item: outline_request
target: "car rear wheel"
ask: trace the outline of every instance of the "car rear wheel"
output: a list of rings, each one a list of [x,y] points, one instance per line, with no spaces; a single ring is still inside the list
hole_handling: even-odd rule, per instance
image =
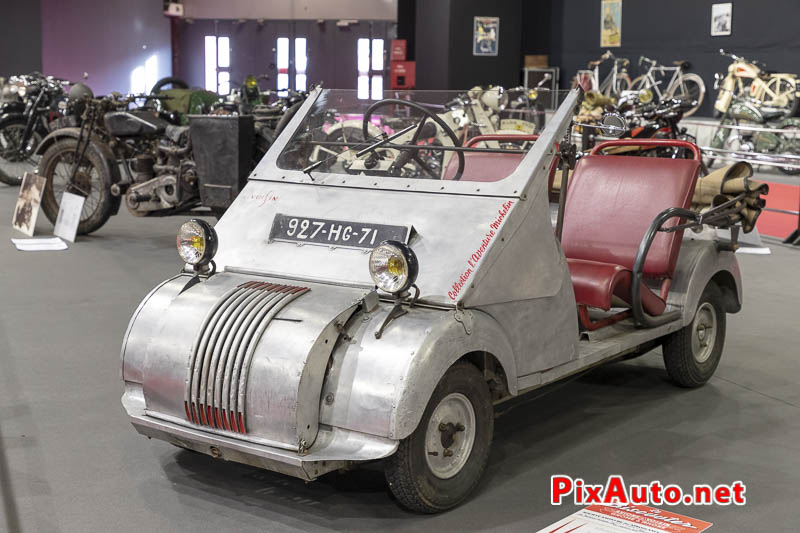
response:
[[[480,371],[471,363],[459,362],[450,368],[437,386],[415,431],[400,443],[397,452],[386,461],[385,473],[390,489],[402,506],[419,513],[436,513],[455,507],[466,499],[479,482],[487,463],[492,441],[494,416],[490,390]]]
[[[720,361],[724,344],[726,324],[726,317],[721,292],[717,285],[712,282],[707,285],[700,299],[692,322],[680,330],[669,335],[665,340],[663,347],[663,357],[668,374],[675,383],[683,387],[697,387],[706,383],[714,373]]]

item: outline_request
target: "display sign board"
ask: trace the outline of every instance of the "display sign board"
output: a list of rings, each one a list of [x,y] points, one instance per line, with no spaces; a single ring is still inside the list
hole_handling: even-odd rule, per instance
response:
[[[33,236],[36,222],[40,206],[41,199],[46,183],[46,178],[26,172],[23,178],[12,220],[12,226],[16,229],[29,236]]]
[[[74,242],[76,236],[81,214],[85,199],[84,197],[67,192],[63,192],[59,211],[55,226],[54,235],[70,242]]]
[[[578,533],[627,533],[631,532],[642,533],[699,533],[709,528],[714,524],[649,506],[635,505],[614,506],[592,505],[540,530],[536,533],[560,533],[570,531]]]

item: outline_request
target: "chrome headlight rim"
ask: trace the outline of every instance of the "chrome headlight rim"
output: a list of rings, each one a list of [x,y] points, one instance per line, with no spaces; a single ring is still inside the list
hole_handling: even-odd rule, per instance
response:
[[[419,271],[419,264],[415,253],[408,245],[402,242],[393,240],[385,240],[378,244],[371,252],[369,258],[369,270],[370,276],[377,288],[385,292],[396,295],[403,294],[415,284]],[[380,260],[379,254],[386,257],[386,266],[385,271],[389,271],[389,260],[401,258],[403,276],[394,275],[388,279],[380,274],[384,273],[377,271],[376,266]]]
[[[178,232],[176,239],[176,243],[179,257],[187,264],[191,265],[196,268],[200,268],[204,267],[210,263],[217,252],[218,240],[216,232],[212,226],[207,222],[198,218],[192,218],[182,224]],[[189,241],[193,236],[201,238],[203,245],[202,251],[198,251],[196,246]],[[198,252],[194,255],[189,255],[191,250]]]

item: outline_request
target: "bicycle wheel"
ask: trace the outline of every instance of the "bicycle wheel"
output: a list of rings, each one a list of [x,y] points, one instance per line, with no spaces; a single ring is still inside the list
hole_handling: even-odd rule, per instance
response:
[[[701,107],[705,93],[705,86],[701,77],[694,73],[682,74],[677,82],[671,87],[667,93],[667,98],[674,98],[683,101],[695,101],[696,103],[692,108],[684,112],[684,117],[694,114]]]
[[[640,75],[633,79],[631,83],[631,89],[637,91],[648,88],[648,83],[646,75]]]
[[[622,92],[627,91],[631,89],[631,81],[627,73],[620,73],[617,76],[612,88],[609,84],[609,92],[608,96],[611,96],[618,99]]]
[[[795,84],[784,78],[772,78],[767,83],[767,90],[775,94],[770,101],[765,101],[764,104],[784,109],[786,117],[793,116],[797,111],[800,100],[797,100]]]

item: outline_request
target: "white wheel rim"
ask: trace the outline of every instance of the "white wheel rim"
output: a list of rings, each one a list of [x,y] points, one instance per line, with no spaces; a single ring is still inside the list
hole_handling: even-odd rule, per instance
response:
[[[697,362],[702,363],[708,360],[713,351],[716,338],[717,320],[716,312],[713,306],[709,303],[705,301],[698,309],[692,324],[692,334],[691,341],[693,354]]]
[[[469,458],[475,440],[476,422],[474,409],[468,398],[460,393],[451,393],[441,400],[430,417],[425,436],[425,456],[428,467],[437,478],[444,479],[452,478],[460,472]]]

